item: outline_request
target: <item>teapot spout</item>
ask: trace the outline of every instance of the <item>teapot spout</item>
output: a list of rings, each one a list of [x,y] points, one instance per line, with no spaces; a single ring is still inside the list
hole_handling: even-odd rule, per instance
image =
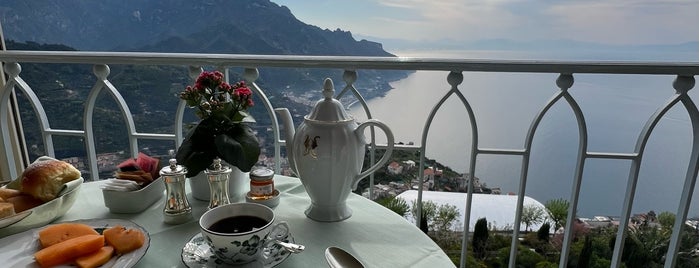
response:
[[[293,154],[293,141],[295,133],[295,129],[291,115],[287,108],[276,108],[275,111],[279,116],[284,126],[285,138],[285,143],[287,155],[290,167],[294,173],[298,174],[296,167],[295,160]]]

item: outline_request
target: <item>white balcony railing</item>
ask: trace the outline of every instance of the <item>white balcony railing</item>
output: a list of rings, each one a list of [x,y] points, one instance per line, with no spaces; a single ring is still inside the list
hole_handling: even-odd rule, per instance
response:
[[[48,155],[53,156],[53,137],[58,136],[76,136],[84,139],[92,181],[98,179],[95,144],[92,118],[98,93],[106,92],[115,99],[127,123],[130,151],[133,157],[137,155],[139,139],[169,140],[178,145],[182,140],[184,104],[181,100],[173,120],[173,133],[161,134],[139,132],[134,125],[129,109],[120,92],[109,80],[109,64],[190,66],[190,76],[195,77],[201,70],[199,66],[212,66],[224,70],[230,67],[245,67],[244,77],[258,95],[262,96],[265,109],[271,118],[276,166],[279,171],[280,148],[285,144],[280,138],[280,128],[272,105],[265,96],[265,91],[254,83],[258,77],[257,68],[273,67],[286,68],[320,68],[345,70],[345,87],[339,94],[350,93],[357,97],[370,119],[371,111],[355,87],[356,70],[373,69],[400,70],[426,70],[443,71],[450,89],[435,100],[435,105],[424,123],[421,143],[414,146],[397,146],[396,150],[418,150],[422,158],[418,170],[423,170],[428,135],[433,119],[448,98],[457,98],[463,106],[470,123],[472,144],[469,170],[476,171],[476,158],[480,155],[507,155],[521,157],[522,161],[518,189],[519,193],[508,266],[514,268],[526,186],[533,138],[543,118],[554,104],[566,105],[573,111],[579,136],[576,166],[572,185],[566,230],[571,230],[576,214],[584,164],[591,159],[617,159],[631,162],[619,227],[628,225],[639,175],[640,166],[648,139],[661,118],[673,107],[681,107],[689,115],[692,132],[691,152],[674,225],[665,261],[665,267],[673,267],[677,261],[681,231],[687,218],[699,168],[699,111],[688,93],[695,85],[694,77],[699,73],[699,63],[635,62],[590,62],[475,60],[408,58],[298,56],[148,53],[20,51],[7,51],[0,54],[8,80],[0,95],[0,116],[6,161],[2,166],[14,179],[19,171],[15,167],[23,160],[19,152],[9,149],[17,146],[11,142],[15,134],[10,126],[11,115],[10,102],[13,90],[20,90],[29,98],[39,119],[42,137]],[[574,86],[574,76],[580,74],[613,74],[666,75],[677,76],[672,86],[676,91],[647,121],[638,138],[633,152],[596,152],[588,150],[588,130],[585,117],[578,103],[568,90]],[[484,148],[479,145],[478,123],[482,120],[475,115],[469,101],[458,88],[464,81],[463,72],[523,73],[548,73],[559,74],[555,84],[559,89],[541,109],[531,123],[522,149]],[[92,64],[96,81],[85,103],[83,129],[55,129],[51,127],[40,101],[32,89],[21,77],[22,63],[42,63]],[[616,268],[620,266],[627,228],[618,228],[611,265]],[[570,249],[572,232],[565,232],[559,266],[566,267]],[[464,229],[468,231],[472,197],[470,193],[465,201]],[[463,235],[461,266],[465,266],[465,256],[469,243],[469,235]],[[420,173],[418,204],[421,204],[423,174]],[[473,192],[473,184],[468,186],[468,193]],[[386,145],[379,144],[370,148],[380,148]]]

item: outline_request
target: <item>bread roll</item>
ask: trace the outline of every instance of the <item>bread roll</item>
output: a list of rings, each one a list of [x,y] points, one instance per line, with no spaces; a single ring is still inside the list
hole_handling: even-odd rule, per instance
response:
[[[58,160],[47,160],[34,162],[25,169],[22,175],[21,180],[20,191],[45,202],[56,198],[59,192],[63,187],[65,183],[76,179],[80,178],[81,174],[78,170],[69,163]]]
[[[14,215],[15,213],[14,209],[14,205],[11,203],[0,202],[0,218],[2,218]]]
[[[21,194],[20,191],[12,189],[0,188],[0,198],[5,199],[7,199],[12,197],[17,196]]]
[[[7,199],[6,201],[13,204],[15,212],[18,213],[23,211],[28,210],[43,204],[44,203],[42,200],[38,199],[26,194],[23,194],[18,196]]]

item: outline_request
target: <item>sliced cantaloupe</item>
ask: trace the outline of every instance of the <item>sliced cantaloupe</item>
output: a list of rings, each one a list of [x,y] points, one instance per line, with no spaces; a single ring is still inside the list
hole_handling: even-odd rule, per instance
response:
[[[38,266],[45,268],[68,263],[73,261],[80,256],[91,254],[101,249],[104,245],[104,236],[100,235],[84,235],[67,240],[42,249],[34,254],[35,261],[40,265]]]
[[[127,229],[121,225],[117,225],[103,231],[104,236],[107,244],[114,247],[117,254],[124,254],[130,252],[139,248],[145,243],[145,237],[144,233],[137,229]]]
[[[96,235],[99,233],[90,226],[85,224],[79,223],[57,223],[49,226],[43,229],[38,232],[40,242],[42,249],[52,245],[77,237],[85,235]]]
[[[75,261],[78,267],[83,268],[93,268],[98,267],[106,263],[110,260],[113,255],[115,250],[112,246],[103,246],[102,248],[95,252],[91,254],[78,257]]]

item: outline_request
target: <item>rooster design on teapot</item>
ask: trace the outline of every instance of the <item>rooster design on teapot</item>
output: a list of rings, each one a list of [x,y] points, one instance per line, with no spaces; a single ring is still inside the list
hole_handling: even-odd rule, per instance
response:
[[[309,135],[306,135],[306,137],[304,142],[305,152],[304,150],[304,155],[308,155],[310,154],[313,158],[317,159],[317,153],[315,150],[317,146],[318,148],[318,140],[321,138],[318,136],[316,136],[311,139]]]

